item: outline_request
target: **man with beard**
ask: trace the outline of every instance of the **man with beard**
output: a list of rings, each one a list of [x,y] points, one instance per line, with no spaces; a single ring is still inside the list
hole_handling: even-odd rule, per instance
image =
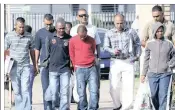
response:
[[[54,19],[53,21],[53,16],[50,14],[45,14],[44,19],[44,23],[45,27],[37,31],[39,32],[36,33],[35,42],[35,55],[36,67],[37,71],[41,73],[41,81],[43,92],[43,96],[44,110],[51,110],[51,102],[49,101],[45,101],[45,93],[48,87],[49,83],[49,72],[48,67],[45,67],[41,65],[40,69],[39,66],[39,58],[40,60],[40,64],[42,64],[44,59],[46,58],[46,52],[45,41],[46,37],[50,36],[51,35],[52,35],[55,30],[54,26],[53,25]]]

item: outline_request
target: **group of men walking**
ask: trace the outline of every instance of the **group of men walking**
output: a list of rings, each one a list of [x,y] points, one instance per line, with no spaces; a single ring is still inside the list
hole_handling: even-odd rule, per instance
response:
[[[15,110],[31,110],[31,98],[29,94],[30,72],[30,59],[29,54],[30,54],[35,73],[40,73],[43,92],[43,96],[44,110],[70,110],[70,105],[72,96],[71,79],[71,75],[76,76],[75,86],[74,87],[77,98],[75,101],[78,103],[77,110],[97,110],[99,107],[100,74],[99,62],[100,48],[100,36],[98,36],[96,27],[88,23],[88,15],[86,9],[79,9],[77,15],[77,19],[80,23],[73,27],[72,27],[71,23],[67,23],[63,18],[58,18],[55,23],[55,27],[53,26],[54,22],[53,16],[47,13],[44,17],[44,21],[45,27],[37,31],[34,39],[30,33],[24,31],[25,23],[24,18],[20,17],[16,19],[15,30],[7,34],[5,38],[5,50],[9,49],[10,55],[14,60],[15,62],[12,68],[10,75],[15,96]],[[168,87],[170,84],[170,78],[172,74],[172,70],[175,65],[175,52],[173,44],[171,41],[175,42],[175,30],[174,25],[170,22],[164,19],[162,9],[160,6],[154,6],[152,10],[153,16],[155,20],[147,25],[144,31],[144,35],[141,40],[135,30],[125,26],[125,17],[121,14],[116,14],[114,17],[114,28],[106,32],[104,39],[104,49],[111,54],[111,60],[109,77],[110,81],[110,92],[114,105],[114,110],[127,110],[132,109],[134,97],[134,70],[133,66],[135,61],[138,61],[142,53],[141,46],[145,47],[145,56],[143,70],[141,77],[142,84],[147,76],[148,76],[153,104],[157,110],[166,110],[167,104],[167,99]],[[86,91],[87,83],[89,87],[90,96],[88,105]],[[50,101],[45,99],[51,97]]]

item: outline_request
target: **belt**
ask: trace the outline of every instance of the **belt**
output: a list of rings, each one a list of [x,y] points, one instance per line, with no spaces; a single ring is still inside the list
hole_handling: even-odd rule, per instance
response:
[[[128,59],[130,57],[122,56],[112,56],[112,58],[124,60]]]

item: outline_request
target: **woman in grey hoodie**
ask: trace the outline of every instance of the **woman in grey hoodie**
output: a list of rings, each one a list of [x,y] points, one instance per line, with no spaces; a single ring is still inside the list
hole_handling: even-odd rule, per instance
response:
[[[145,54],[144,61],[143,70],[141,78],[141,80],[142,84],[145,80],[146,75],[148,78],[149,83],[151,92],[151,96],[153,104],[156,110],[169,110],[169,101],[171,99],[167,98],[171,87],[171,80],[172,70],[175,65],[175,50],[172,43],[168,40],[164,38],[164,27],[161,22],[156,22],[158,23],[153,24],[152,33],[153,31],[153,39],[147,43],[145,50]]]

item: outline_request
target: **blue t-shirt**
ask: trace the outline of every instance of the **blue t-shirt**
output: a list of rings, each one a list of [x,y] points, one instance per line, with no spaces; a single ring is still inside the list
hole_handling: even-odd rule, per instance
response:
[[[40,63],[42,63],[45,58],[46,60],[46,53],[45,40],[48,36],[52,36],[52,35],[54,31],[52,32],[51,32],[47,30],[45,29],[47,28],[43,28],[39,30],[38,30],[35,37],[35,49],[39,50],[40,52]]]

